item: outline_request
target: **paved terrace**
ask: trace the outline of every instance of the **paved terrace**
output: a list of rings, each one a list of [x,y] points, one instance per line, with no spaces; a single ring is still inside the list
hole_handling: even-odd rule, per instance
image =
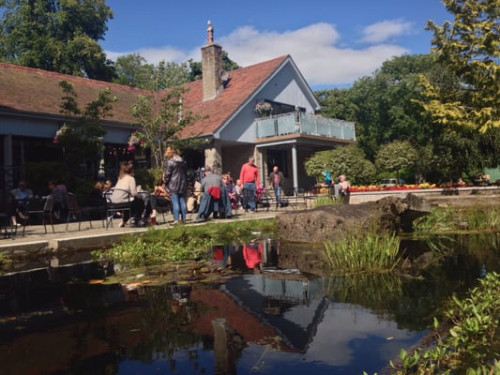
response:
[[[161,213],[157,218],[159,225],[152,227],[138,228],[127,225],[123,228],[117,227],[121,219],[114,219],[113,224],[107,230],[103,228],[102,221],[92,220],[92,229],[88,220],[81,222],[81,230],[78,230],[78,223],[70,223],[67,232],[65,223],[54,225],[55,233],[53,233],[50,225],[47,226],[47,233],[45,233],[43,225],[31,225],[26,227],[24,237],[20,226],[16,237],[3,239],[3,232],[0,238],[0,251],[19,256],[47,251],[70,251],[101,248],[115,242],[125,235],[145,232],[149,229],[162,230],[171,228],[168,222],[173,220],[172,214],[165,214],[165,220]],[[434,204],[467,205],[474,204],[479,197],[493,205],[500,205],[500,187],[493,186],[491,187],[477,187],[454,189],[433,189],[417,190],[383,191],[351,194],[350,204],[357,204],[370,201],[375,201],[386,196],[391,196],[404,198],[409,192],[428,199]],[[212,219],[207,222],[219,223],[255,219],[273,218],[278,214],[290,212],[300,209],[311,208],[314,202],[313,195],[303,197],[287,197],[290,203],[288,207],[275,210],[272,202],[270,209],[261,209],[256,213],[246,213],[240,209],[236,210],[232,219]],[[194,223],[195,214],[188,214],[186,225],[202,225],[205,223]]]
[[[3,232],[0,237],[0,251],[17,256],[49,251],[70,251],[101,248],[115,242],[125,235],[145,232],[150,229],[159,230],[167,230],[173,227],[168,223],[173,221],[172,214],[165,214],[165,220],[160,212],[157,217],[158,225],[146,227],[134,227],[127,224],[124,228],[119,228],[120,219],[113,219],[113,225],[107,229],[103,228],[102,221],[93,220],[91,229],[89,220],[82,220],[80,231],[78,222],[70,222],[66,232],[66,223],[54,225],[54,233],[49,223],[45,234],[44,225],[27,225],[25,231],[25,236],[22,235],[23,227],[19,227],[17,235],[12,238],[4,238]],[[207,222],[221,223],[245,220],[273,218],[279,211],[272,209],[268,211],[265,209],[255,213],[246,213],[240,209],[236,211],[231,219],[212,219],[205,222],[195,223],[196,214],[190,212],[187,216],[186,225],[202,225]]]

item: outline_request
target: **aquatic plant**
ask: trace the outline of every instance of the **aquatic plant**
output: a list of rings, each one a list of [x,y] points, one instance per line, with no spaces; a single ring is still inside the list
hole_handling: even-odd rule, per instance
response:
[[[444,335],[437,330],[441,325],[438,319],[434,318],[434,326],[436,341],[436,345],[429,349],[417,349],[411,354],[404,350],[400,352],[401,366],[395,373],[399,375],[418,374],[440,374],[463,373],[474,375],[487,374],[500,374],[500,339],[498,330],[500,313],[500,275],[494,272],[486,275],[484,279],[480,279],[480,285],[472,289],[467,298],[460,300],[453,296],[453,306],[445,313],[445,317],[452,326]],[[396,369],[395,365],[391,363],[392,368]]]
[[[371,230],[367,233],[363,233],[351,231],[343,238],[335,241],[325,241],[325,246],[324,255],[330,269],[337,274],[350,274],[364,272],[385,272],[392,271],[399,261],[399,255],[400,239],[396,234],[386,233],[378,233],[374,230]]]
[[[130,267],[147,266],[169,262],[175,262],[207,256],[208,249],[217,244],[226,244],[234,241],[241,242],[254,238],[256,232],[272,234],[274,230],[274,220],[250,220],[227,223],[208,223],[198,226],[180,225],[163,230],[151,230],[139,236],[137,234],[125,237],[119,243],[104,251],[94,251],[92,255],[96,258],[104,257],[116,263]]]
[[[437,232],[464,230],[483,230],[496,231],[500,230],[500,207],[496,206],[490,206],[472,209],[433,208],[430,214],[416,220],[413,223],[415,231]]]
[[[12,260],[9,256],[2,252],[0,252],[0,274],[2,274],[5,267],[12,262]]]
[[[320,196],[315,198],[314,203],[314,208],[320,207],[321,206],[325,206],[329,205],[338,204],[339,202],[335,200],[331,197],[327,195],[328,196]]]

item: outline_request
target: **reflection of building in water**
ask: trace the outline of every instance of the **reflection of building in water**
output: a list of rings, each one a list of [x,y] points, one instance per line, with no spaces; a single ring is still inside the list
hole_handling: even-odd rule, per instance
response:
[[[262,274],[248,275],[227,281],[225,285],[225,291],[239,304],[254,315],[265,324],[271,326],[282,338],[286,345],[302,352],[306,351],[316,332],[317,326],[321,321],[328,302],[323,298],[324,288],[324,279],[317,277],[308,277],[295,270],[263,269]]]

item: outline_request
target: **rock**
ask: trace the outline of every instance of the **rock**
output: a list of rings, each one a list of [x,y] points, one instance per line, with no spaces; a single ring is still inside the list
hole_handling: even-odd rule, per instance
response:
[[[372,226],[377,226],[380,230],[399,231],[410,231],[414,220],[418,217],[428,214],[431,208],[429,202],[424,199],[410,193],[404,198],[387,197],[375,202],[368,202],[356,205],[336,205],[322,206],[314,209],[282,214],[276,217],[278,235],[284,240],[294,242],[312,242],[317,243],[344,237],[349,229],[367,229]]]

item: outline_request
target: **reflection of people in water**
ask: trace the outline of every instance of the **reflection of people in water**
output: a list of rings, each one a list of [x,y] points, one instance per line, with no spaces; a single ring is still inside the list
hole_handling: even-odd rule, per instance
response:
[[[243,247],[243,255],[246,264],[249,269],[254,269],[259,266],[262,261],[263,255],[263,247],[261,241],[255,242],[246,243]]]

